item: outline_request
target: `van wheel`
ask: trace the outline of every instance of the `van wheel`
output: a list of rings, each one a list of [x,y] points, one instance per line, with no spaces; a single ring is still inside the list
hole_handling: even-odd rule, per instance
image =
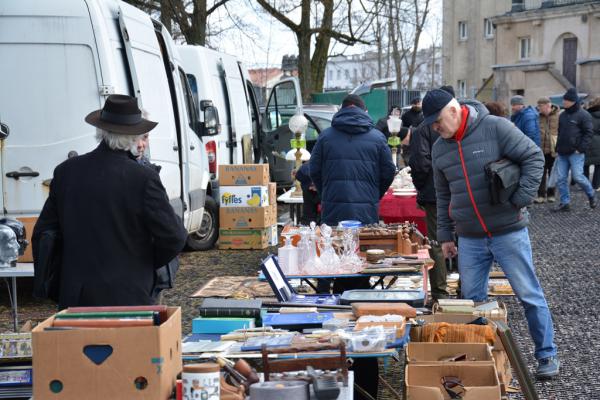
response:
[[[199,251],[205,251],[213,248],[218,238],[218,221],[219,215],[218,206],[215,200],[210,196],[206,196],[205,205],[202,223],[199,230],[188,235],[187,242],[187,246],[190,250]]]

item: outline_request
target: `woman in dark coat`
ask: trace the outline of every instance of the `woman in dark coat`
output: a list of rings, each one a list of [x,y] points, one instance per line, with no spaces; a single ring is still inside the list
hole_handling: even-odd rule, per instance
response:
[[[590,102],[587,111],[592,115],[593,129],[593,135],[591,143],[585,154],[585,158],[584,175],[589,178],[593,188],[598,191],[600,191],[600,97],[595,97]],[[594,166],[593,178],[590,175],[590,166]]]

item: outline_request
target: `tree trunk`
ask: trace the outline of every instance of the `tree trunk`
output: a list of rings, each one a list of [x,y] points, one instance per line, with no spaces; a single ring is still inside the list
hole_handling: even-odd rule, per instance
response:
[[[205,46],[206,42],[206,31],[208,15],[207,10],[207,0],[194,0],[194,10],[192,16],[191,26],[188,34],[184,34],[186,38],[188,44]]]
[[[311,39],[312,35],[310,31],[310,12],[311,0],[303,0],[302,3],[301,20],[299,28],[296,34],[298,42],[298,73],[303,100],[307,102],[310,98],[310,94],[313,88],[312,70],[310,54],[311,50]]]
[[[316,92],[322,92],[325,77],[329,48],[331,40],[331,36],[323,33],[319,33],[316,38],[315,49],[311,59],[311,64],[312,84],[311,93]],[[321,26],[323,28],[332,29],[334,4],[333,0],[323,0],[322,2],[324,9]],[[306,101],[310,101],[310,93],[308,93],[308,97],[303,91],[303,97]]]
[[[402,89],[402,70],[401,59],[399,50],[398,45],[398,34],[397,30],[399,27],[399,21],[397,27],[394,21],[398,21],[398,13],[394,14],[394,9],[398,10],[398,5],[395,5],[393,0],[389,0],[389,20],[388,24],[390,32],[390,40],[392,44],[393,54],[393,60],[395,69],[397,89],[400,90]]]
[[[429,12],[429,0],[425,0],[423,12],[421,14],[419,11],[419,2],[422,0],[414,0],[414,15],[416,23],[414,40],[412,46],[412,54],[410,62],[408,69],[408,74],[407,87],[410,89],[412,86],[413,77],[416,69],[416,61],[419,43],[421,34]]]

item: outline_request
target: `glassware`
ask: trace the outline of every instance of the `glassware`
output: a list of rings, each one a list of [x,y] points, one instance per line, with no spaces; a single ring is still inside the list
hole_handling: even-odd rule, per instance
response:
[[[284,274],[287,275],[299,275],[298,260],[298,248],[292,245],[291,237],[295,234],[292,232],[287,232],[282,234],[285,239],[285,245],[278,249],[278,260]]]
[[[318,274],[322,273],[323,266],[320,258],[317,253],[317,245],[318,239],[316,231],[316,224],[313,220],[310,225],[308,244],[308,251],[307,256],[306,263],[304,267],[305,271],[309,274]]]
[[[309,241],[310,229],[304,226],[299,228],[300,240],[298,243],[297,249],[298,253],[298,264],[299,274],[306,274],[307,268],[309,261],[309,257],[310,245]]]
[[[349,221],[341,221],[337,227],[342,231],[342,239],[343,251],[341,259],[341,263],[353,273],[358,272],[362,265],[362,261],[358,255],[359,245],[359,229],[361,225],[360,221],[347,220]]]
[[[340,259],[335,250],[333,246],[333,239],[331,236],[332,232],[332,228],[326,224],[322,224],[320,228],[322,237],[320,245],[320,258],[324,269],[326,273],[335,273],[339,267]]]

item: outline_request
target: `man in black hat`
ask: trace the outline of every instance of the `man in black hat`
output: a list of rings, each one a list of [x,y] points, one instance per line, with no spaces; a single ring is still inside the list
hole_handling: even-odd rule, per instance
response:
[[[158,123],[144,119],[135,98],[124,95],[110,95],[103,108],[89,114],[84,120],[97,128],[98,147],[90,153],[68,159],[56,167],[50,188],[50,192],[33,232],[34,257],[44,257],[39,252],[41,234],[48,231],[58,231],[62,237],[58,307],[81,306],[153,305],[152,293],[155,277],[155,270],[171,261],[183,248],[187,234],[180,219],[171,207],[165,190],[156,171],[137,163],[134,155],[137,143],[144,135],[155,127]]]
[[[435,188],[437,200],[437,239],[441,243],[444,256],[448,258],[458,255],[459,269],[461,280],[461,296],[478,302],[487,300],[489,274],[494,260],[501,266],[516,295],[522,303],[531,335],[535,345],[535,357],[538,361],[536,376],[544,379],[558,375],[560,365],[557,355],[552,318],[541,286],[536,276],[528,230],[528,215],[526,206],[531,204],[537,193],[543,172],[544,158],[541,149],[507,119],[490,115],[486,107],[473,99],[460,104],[448,92],[438,89],[428,92],[423,101],[424,123],[429,125],[441,135],[433,145],[432,156]],[[486,166],[502,159],[519,167],[519,181],[506,201],[493,202],[485,170]],[[458,236],[458,250],[454,243]]]
[[[552,211],[570,211],[570,199],[569,186],[567,182],[570,168],[573,181],[579,184],[588,197],[590,208],[595,208],[597,204],[594,190],[588,179],[583,173],[585,158],[585,153],[588,149],[593,136],[593,124],[591,115],[580,106],[578,94],[575,88],[569,88],[563,97],[563,103],[565,110],[559,117],[558,135],[556,147],[557,157],[557,186],[560,196],[560,205]]]

